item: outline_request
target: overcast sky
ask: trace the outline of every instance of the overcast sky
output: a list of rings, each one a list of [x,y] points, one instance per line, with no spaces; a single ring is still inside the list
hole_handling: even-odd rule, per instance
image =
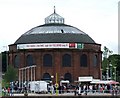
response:
[[[8,50],[8,45],[12,44],[23,34],[27,31],[36,26],[44,24],[44,19],[48,16],[53,13],[53,9],[55,5],[56,7],[56,12],[60,15],[65,18],[65,24],[71,25],[76,27],[88,34],[91,37],[95,40],[95,42],[102,45],[101,49],[103,50],[103,46],[107,47],[115,53],[118,53],[118,1],[120,0],[0,0],[0,52],[6,50]]]

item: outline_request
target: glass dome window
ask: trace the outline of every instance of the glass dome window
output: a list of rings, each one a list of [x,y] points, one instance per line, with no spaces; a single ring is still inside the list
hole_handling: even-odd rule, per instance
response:
[[[55,6],[54,9],[54,13],[49,16],[45,18],[45,24],[55,23],[64,24],[64,18],[59,15],[55,12]]]

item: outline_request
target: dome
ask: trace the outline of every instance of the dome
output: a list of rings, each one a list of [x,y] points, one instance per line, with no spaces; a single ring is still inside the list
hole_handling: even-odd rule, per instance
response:
[[[55,12],[55,8],[54,10],[54,13],[45,18],[45,24],[35,27],[25,33],[19,38],[18,39],[15,43],[16,44],[20,44],[37,43],[59,43],[63,42],[62,43],[66,42],[70,43],[68,42],[84,43],[95,43],[95,41],[88,35],[82,31],[75,27],[68,25],[64,24],[64,18],[59,15]]]

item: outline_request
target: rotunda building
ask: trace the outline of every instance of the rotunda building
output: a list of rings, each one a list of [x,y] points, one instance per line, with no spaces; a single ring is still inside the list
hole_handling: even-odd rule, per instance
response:
[[[28,81],[43,80],[51,80],[55,82],[55,78],[57,74],[58,82],[62,79],[64,80],[68,80],[72,83],[77,80],[78,80],[78,77],[85,76],[92,76],[93,78],[100,79],[101,77],[101,69],[100,71],[101,65],[102,55],[101,48],[101,44],[97,44],[89,35],[77,28],[73,26],[65,24],[65,22],[64,18],[57,14],[54,9],[54,13],[49,16],[45,18],[45,24],[35,27],[31,29],[19,37],[14,44],[9,45],[9,65],[13,65],[14,67],[18,69],[19,79],[20,82]]]

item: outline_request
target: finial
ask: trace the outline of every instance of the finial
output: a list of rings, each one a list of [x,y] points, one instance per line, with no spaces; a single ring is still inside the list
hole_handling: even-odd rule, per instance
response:
[[[56,13],[55,10],[55,5],[54,8],[54,13]]]

